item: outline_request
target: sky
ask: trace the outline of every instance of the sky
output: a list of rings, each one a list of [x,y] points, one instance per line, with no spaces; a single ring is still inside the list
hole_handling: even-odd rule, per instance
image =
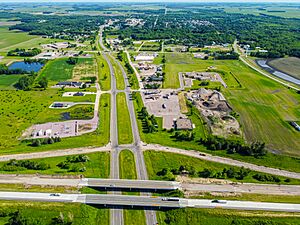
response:
[[[246,2],[289,2],[300,3],[300,0],[0,0],[1,3],[18,2],[48,2],[46,3],[55,2],[150,2],[194,2],[192,3],[199,2],[241,2],[239,3]]]

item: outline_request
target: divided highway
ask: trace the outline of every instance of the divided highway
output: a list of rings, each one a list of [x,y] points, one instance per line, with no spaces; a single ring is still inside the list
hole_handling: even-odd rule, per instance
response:
[[[201,208],[221,208],[225,209],[248,210],[282,211],[283,212],[300,212],[300,204],[273,203],[267,202],[236,201],[213,200],[203,199],[192,199],[174,198],[160,197],[138,196],[125,195],[95,194],[62,194],[44,193],[22,192],[0,192],[0,200],[28,201],[51,202],[78,203],[83,203],[93,205],[100,205],[106,207],[111,207],[115,209],[115,207],[131,207],[156,209],[163,208],[182,208],[186,207]]]

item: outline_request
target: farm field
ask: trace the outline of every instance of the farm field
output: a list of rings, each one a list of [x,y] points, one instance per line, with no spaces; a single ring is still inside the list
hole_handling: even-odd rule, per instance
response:
[[[117,116],[118,136],[118,140],[119,144],[129,144],[133,142],[133,137],[131,128],[131,124],[130,117],[127,104],[126,99],[125,93],[118,93],[117,96]]]
[[[196,59],[187,56],[173,57],[167,54],[166,75],[165,88],[174,88],[179,87],[178,72],[183,70],[188,71],[204,71],[210,66],[214,66],[217,70],[221,70],[227,72],[235,77],[230,78],[228,85],[234,87],[226,89],[222,87],[222,91],[234,110],[240,114],[240,121],[247,141],[264,141],[268,149],[274,152],[286,153],[291,155],[300,156],[300,142],[298,141],[300,137],[300,133],[294,130],[288,123],[288,121],[298,121],[300,116],[300,108],[298,107],[300,100],[300,96],[293,91],[287,89],[281,85],[263,76],[249,68],[240,61],[236,60],[199,60],[196,64]],[[239,82],[242,88],[236,88],[232,82]]]
[[[255,212],[247,211],[226,210],[222,209],[187,209],[177,209],[165,211],[160,211],[157,213],[159,225],[188,225],[193,224],[210,225],[214,224],[223,225],[238,224],[242,225],[255,224],[273,224],[280,225],[278,224],[292,225],[297,224],[299,220],[299,214],[289,213],[262,212],[254,211]]]
[[[225,167],[227,170],[231,168],[235,171],[239,171],[239,167],[230,166],[219,163],[210,162],[187,156],[178,154],[155,151],[148,150],[144,152],[144,155],[148,173],[149,179],[158,180],[171,180],[175,178],[171,171],[171,170],[178,169],[182,166],[186,168],[191,168],[195,171],[195,175],[192,177],[200,177],[196,174],[204,170],[204,169],[208,169],[212,171],[216,175],[219,171],[221,174]],[[256,174],[264,174],[254,171],[250,171],[248,175],[241,180],[240,180],[235,177],[230,178],[228,177],[225,179],[230,180],[235,182],[256,183],[276,183],[274,182],[262,182],[255,179],[252,177]],[[300,180],[292,180],[288,183],[284,181],[285,179],[284,177],[280,177],[280,184],[299,184]],[[167,169],[168,172],[164,175],[159,176],[159,175],[163,169]]]
[[[24,48],[28,49],[29,48],[40,47],[40,44],[44,44],[53,42],[60,41],[59,39],[53,39],[43,38],[39,36],[33,35],[29,35],[28,33],[16,30],[9,30],[8,27],[4,26],[0,26],[0,52],[7,52],[12,49],[17,48]]]
[[[72,224],[80,225],[85,224],[94,225],[101,224],[105,225],[109,225],[109,209],[98,208],[82,204],[70,203],[44,203],[42,204],[38,202],[27,202],[5,201],[0,201],[1,211],[0,224],[7,224],[12,215],[9,214],[19,211],[19,216],[32,224],[53,224],[53,219],[60,218],[62,217],[65,225],[68,222],[72,221]],[[27,221],[25,224],[29,224]]]
[[[300,79],[300,59],[295,57],[291,57],[287,58],[284,58],[276,59],[269,61],[268,60],[268,65],[278,70],[288,74],[298,79]]]
[[[48,80],[53,81],[64,81],[70,79],[72,79],[73,75],[73,71],[75,67],[75,65],[71,65],[66,62],[67,60],[67,58],[60,58],[62,59],[58,59],[48,62],[41,72],[40,77],[46,77]],[[79,65],[85,62],[85,61],[89,62],[89,60],[87,59],[79,59],[78,63]]]
[[[9,173],[16,174],[14,173],[23,174],[33,174],[40,173],[38,174],[57,175],[77,175],[75,176],[83,175],[84,177],[107,178],[109,177],[110,159],[110,152],[99,152],[97,153],[88,154],[84,155],[89,157],[89,161],[85,162],[72,162],[72,161],[76,155],[67,157],[58,157],[39,159],[34,159],[29,162],[40,164],[50,165],[50,168],[44,170],[38,169],[40,170],[27,169],[20,167],[13,166],[7,165],[7,162],[0,162],[0,173],[5,173],[5,174]],[[63,166],[61,167],[57,166],[61,163]]]
[[[110,94],[102,94],[100,100],[100,110],[99,108],[100,118],[99,127],[95,132],[75,137],[65,138],[60,142],[50,145],[44,145],[37,147],[31,147],[27,141],[21,142],[18,139],[24,130],[33,124],[37,123],[46,119],[49,115],[49,105],[56,100],[65,100],[58,92],[58,90],[52,89],[48,89],[45,91],[40,92],[32,91],[16,91],[6,92],[4,91],[0,92],[0,96],[2,100],[2,104],[0,108],[0,115],[1,113],[0,121],[2,124],[2,128],[0,131],[1,142],[0,149],[0,154],[18,153],[22,152],[51,150],[52,149],[69,148],[83,146],[101,146],[107,144],[109,140],[110,114]],[[76,101],[73,97],[69,101]],[[80,102],[80,97],[76,99]],[[11,102],[15,103],[12,106]]]

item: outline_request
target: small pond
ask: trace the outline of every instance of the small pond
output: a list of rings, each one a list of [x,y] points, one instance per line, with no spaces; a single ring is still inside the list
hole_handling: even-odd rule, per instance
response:
[[[40,71],[40,70],[44,65],[44,64],[37,62],[30,63],[24,62],[16,62],[12,63],[9,67],[10,70],[15,69],[19,69],[23,70],[27,72],[36,72]]]

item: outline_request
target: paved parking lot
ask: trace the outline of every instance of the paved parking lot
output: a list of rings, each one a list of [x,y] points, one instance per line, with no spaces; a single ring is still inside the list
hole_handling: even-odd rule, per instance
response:
[[[163,117],[163,128],[169,129],[173,128],[173,120],[178,118],[181,117],[185,117],[180,111],[179,100],[176,91],[172,90],[161,90],[159,93],[147,95],[144,93],[142,93],[143,100],[149,114],[152,114],[157,117]]]

